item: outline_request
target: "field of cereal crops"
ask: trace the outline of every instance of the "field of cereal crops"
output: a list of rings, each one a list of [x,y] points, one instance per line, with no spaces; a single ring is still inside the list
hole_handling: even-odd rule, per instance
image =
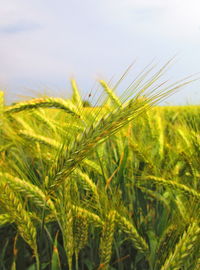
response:
[[[200,270],[200,219],[199,215],[200,189],[200,106],[158,106],[154,104],[174,92],[174,86],[161,92],[151,91],[156,77],[152,77],[152,81],[148,81],[136,93],[134,87],[125,94],[132,99],[118,97],[113,90],[104,81],[100,81],[100,85],[107,95],[98,107],[85,107],[75,81],[72,80],[72,99],[65,99],[48,97],[21,102],[7,107],[4,103],[4,94],[0,91],[0,240],[0,269],[74,270],[113,269],[126,270]]]

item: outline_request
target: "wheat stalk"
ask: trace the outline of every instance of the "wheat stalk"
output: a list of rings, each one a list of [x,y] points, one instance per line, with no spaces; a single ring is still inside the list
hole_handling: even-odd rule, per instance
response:
[[[157,256],[156,265],[160,265],[159,266],[165,261],[171,250],[172,246],[171,241],[173,241],[173,242],[177,240],[177,237],[179,232],[176,231],[178,231],[178,227],[176,225],[172,224],[167,228],[165,229],[163,234],[159,240],[159,244],[156,251]]]
[[[20,200],[13,191],[10,187],[9,184],[5,184],[1,183],[1,187],[3,191],[0,195],[0,201],[3,206],[8,212],[8,213],[13,220],[17,225],[19,232],[22,237],[30,246],[33,250],[34,254],[37,258],[37,250],[36,235],[37,233],[35,228],[28,213],[25,209]]]
[[[54,212],[55,212],[55,208],[53,203],[49,197],[50,196],[45,195],[42,190],[38,187],[24,180],[22,180],[7,173],[1,173],[0,171],[0,177],[2,177],[1,181],[5,182],[3,183],[8,183],[11,188],[16,192],[19,192],[23,194],[25,196],[23,197],[29,198],[32,202],[41,207],[46,207],[46,206]]]
[[[170,188],[171,191],[178,192],[188,197],[192,197],[198,202],[200,199],[200,193],[197,191],[191,188],[190,188],[183,184],[181,184],[171,180],[166,180],[166,179],[154,176],[145,176],[147,177],[143,177],[140,181],[139,179],[136,180],[136,184],[139,185],[146,183],[153,184],[160,186],[167,187],[165,188]]]
[[[161,269],[162,270],[178,270],[182,268],[187,260],[191,256],[195,249],[198,244],[199,246],[200,234],[200,228],[197,222],[193,221],[189,226],[187,230],[188,231],[185,231],[183,235],[175,247],[175,250],[169,255]]]
[[[54,192],[56,189],[66,178],[83,159],[87,157],[90,152],[100,143],[104,141],[110,136],[115,133],[121,128],[140,114],[146,109],[150,106],[145,101],[142,105],[137,104],[134,102],[129,103],[126,107],[109,114],[107,118],[102,120],[97,124],[95,128],[91,126],[76,140],[71,148],[71,150],[67,152],[67,156],[60,155],[54,166],[53,166],[49,176],[53,183],[50,189]]]
[[[138,232],[134,226],[129,220],[122,216],[117,213],[116,214],[116,221],[120,229],[129,236],[129,238],[133,243],[134,247],[142,253],[147,253],[149,249],[147,244],[145,240],[140,236]]]
[[[116,211],[112,210],[111,210],[106,217],[102,230],[102,235],[100,241],[100,264],[99,269],[108,269],[108,268],[112,253],[112,248],[114,236],[115,228],[115,221]]]
[[[39,142],[39,143],[50,147],[54,149],[59,149],[61,144],[55,140],[44,136],[42,135],[35,134],[33,131],[29,130],[19,130],[19,134],[29,140],[35,142]]]
[[[72,100],[78,109],[81,110],[82,106],[83,108],[83,103],[80,95],[76,81],[73,79],[71,80],[71,84],[73,92]]]
[[[94,200],[98,205],[99,203],[99,196],[96,184],[93,182],[87,174],[82,172],[81,170],[77,169],[75,169],[75,174],[80,177],[80,180],[79,181],[83,183],[83,187],[84,186],[92,192]]]
[[[47,127],[52,131],[55,133],[56,132],[56,128],[55,123],[52,122],[54,121],[52,121],[45,115],[44,110],[40,109],[39,108],[36,112],[35,110],[33,114],[34,116],[39,122],[39,123],[43,122],[45,125],[45,127]]]
[[[11,106],[7,107],[4,111],[6,114],[17,113],[25,110],[29,110],[39,108],[56,108],[61,109],[65,111],[70,114],[75,115],[79,115],[75,106],[70,100],[65,100],[60,98],[56,98],[50,97],[48,98],[44,98],[34,99],[24,102],[17,103],[16,105]]]
[[[131,121],[152,107],[152,105],[161,100],[172,93],[176,90],[192,81],[186,81],[182,83],[175,83],[165,88],[165,91],[156,92],[162,85],[162,84],[158,86],[153,89],[149,89],[155,82],[159,77],[162,72],[168,64],[166,64],[152,79],[148,81],[144,87],[139,91],[135,98],[123,106],[119,108],[112,110],[108,115],[104,114],[105,117],[100,120],[99,122],[89,126],[84,133],[79,136],[74,142],[67,154],[61,154],[50,171],[50,177],[52,184],[50,188],[50,192],[54,192],[61,183],[65,181],[66,177],[69,176],[74,169],[83,159],[87,157],[90,152],[100,143],[101,143]],[[139,99],[140,95],[145,93],[147,94],[145,98]]]
[[[81,249],[84,248],[87,243],[88,237],[88,220],[84,217],[82,215],[76,214],[76,215],[74,218],[74,225],[73,229],[74,241],[74,248],[76,260],[76,269],[78,270],[78,255]]]
[[[94,226],[98,227],[102,227],[104,223],[104,222],[99,216],[84,208],[80,207],[81,206],[72,205],[72,209],[74,213],[75,216],[76,214],[83,217],[84,219],[85,217],[88,221],[90,223]]]
[[[100,175],[102,175],[102,170],[99,164],[95,161],[93,161],[89,159],[85,158],[86,159],[82,160],[81,165],[82,166],[85,168],[85,167],[89,167],[92,171],[94,171]]]
[[[99,81],[101,85],[105,91],[108,95],[115,107],[121,107],[122,105],[122,104],[120,100],[117,96],[112,89],[110,89],[106,82],[102,80]]]
[[[67,256],[69,270],[72,270],[72,257],[74,253],[74,241],[73,226],[74,220],[72,208],[71,195],[71,186],[69,182],[65,182],[59,189],[58,196],[58,198],[56,202],[57,214],[57,218],[61,228],[64,246]]]

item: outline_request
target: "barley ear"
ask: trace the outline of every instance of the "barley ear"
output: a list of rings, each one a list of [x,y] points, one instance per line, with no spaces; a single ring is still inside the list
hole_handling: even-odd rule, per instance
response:
[[[197,222],[192,222],[182,236],[177,244],[176,243],[175,250],[169,255],[161,269],[162,270],[177,270],[181,269],[190,257],[195,252],[196,248],[199,244],[200,236],[200,228]]]
[[[120,100],[114,92],[108,85],[105,81],[101,80],[100,79],[100,83],[104,90],[108,95],[110,99],[115,107],[121,107],[122,105],[121,101]]]
[[[82,99],[79,92],[77,84],[75,79],[72,79],[71,82],[71,84],[73,92],[72,100],[79,110],[83,107],[83,104]]]
[[[154,184],[160,186],[162,186],[170,189],[171,191],[178,192],[181,194],[185,195],[187,197],[195,199],[198,203],[200,199],[200,193],[194,189],[189,187],[185,185],[172,180],[167,180],[159,177],[151,176],[151,175],[141,179],[141,181],[140,182],[137,178],[136,182],[137,186],[138,184],[140,185],[144,183]]]
[[[55,213],[55,207],[51,199],[46,195],[43,192],[40,188],[26,181],[13,176],[8,173],[2,173],[0,172],[1,181],[4,181],[4,183],[8,183],[12,190],[16,192],[19,192],[24,195],[23,196],[27,198],[31,201],[37,205],[41,207],[47,206],[50,209]]]
[[[86,189],[90,190],[91,194],[92,193],[94,201],[98,204],[99,204],[99,196],[96,184],[93,182],[87,174],[82,172],[81,170],[77,169],[75,169],[75,173],[79,176],[79,180]]]
[[[96,227],[102,227],[104,223],[102,219],[97,215],[84,208],[78,206],[72,205],[73,215],[78,215],[82,217],[82,218],[86,218],[88,222],[89,223]]]
[[[142,253],[147,253],[149,249],[147,244],[145,240],[140,236],[138,232],[134,226],[129,220],[122,216],[117,213],[116,216],[116,220],[119,227],[123,232],[127,234],[132,241],[135,248],[141,252]]]
[[[45,98],[33,99],[25,102],[21,102],[11,106],[7,107],[4,112],[7,114],[16,113],[26,110],[28,110],[40,108],[56,108],[61,109],[70,114],[75,115],[79,115],[76,107],[70,100],[65,100],[60,98],[56,98],[50,97],[49,98]]]
[[[108,214],[106,218],[106,220],[103,226],[101,239],[100,242],[100,264],[99,269],[103,269],[107,270],[109,266],[109,263],[111,258],[112,252],[112,248],[114,236],[115,228],[115,220],[116,212],[111,210]]]
[[[59,189],[59,197],[56,203],[57,205],[57,211],[58,221],[61,227],[63,239],[64,246],[67,256],[69,270],[72,270],[72,257],[74,253],[74,243],[73,224],[74,220],[73,219],[73,212],[72,208],[71,195],[70,193],[71,187],[69,182],[63,184],[62,185]]]
[[[25,209],[22,203],[10,187],[9,184],[2,184],[1,182],[1,187],[3,191],[0,196],[0,201],[9,214],[17,225],[19,232],[22,237],[29,245],[33,250],[35,256],[38,257],[37,249],[36,236],[37,234],[36,229],[34,226],[28,213]]]
[[[59,149],[60,147],[60,143],[55,140],[41,135],[35,134],[36,133],[30,130],[19,130],[19,134],[28,141],[33,142],[37,142],[41,144],[41,145],[45,145],[52,148],[53,149]]]
[[[87,243],[88,237],[88,220],[84,217],[81,215],[77,214],[74,218],[73,228],[74,242],[74,247],[76,263],[76,269],[78,270],[78,258],[79,252],[80,252],[82,248],[84,248]]]

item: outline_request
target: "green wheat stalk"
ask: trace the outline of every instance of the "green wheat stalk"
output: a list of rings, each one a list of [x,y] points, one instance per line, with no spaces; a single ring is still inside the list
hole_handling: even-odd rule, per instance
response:
[[[123,232],[127,234],[129,238],[133,243],[134,247],[142,253],[147,253],[149,250],[148,246],[145,240],[140,236],[138,232],[134,226],[129,220],[122,216],[117,213],[116,214],[116,221],[119,227]]]
[[[195,250],[196,246],[199,245],[200,235],[200,228],[197,222],[193,221],[189,226],[187,230],[188,231],[185,231],[183,235],[175,247],[175,250],[169,255],[161,269],[162,270],[177,270],[181,269]]]
[[[46,194],[38,187],[26,181],[13,176],[8,173],[1,173],[0,171],[0,177],[2,182],[10,184],[9,185],[13,191],[21,193],[25,198],[29,198],[32,202],[41,207],[42,207],[46,206],[54,212],[55,212],[55,207],[48,195],[44,195]]]
[[[78,115],[78,113],[75,105],[69,100],[63,100],[65,99],[57,98],[50,97],[48,98],[42,98],[34,99],[24,102],[17,103],[16,105],[10,106],[8,107],[4,110],[5,114],[17,113],[22,111],[34,109],[39,108],[56,108],[61,109],[65,111],[70,114],[74,115]]]
[[[105,221],[102,229],[102,233],[100,241],[100,264],[99,269],[108,269],[108,268],[112,253],[112,247],[114,238],[115,228],[115,221],[116,211],[112,211],[112,209],[108,214]]]
[[[24,206],[16,195],[10,187],[9,184],[5,184],[1,183],[1,187],[3,191],[0,195],[0,202],[7,211],[10,216],[17,225],[18,229],[19,232],[22,237],[29,245],[33,250],[34,254],[36,257],[37,263],[39,263],[38,259],[38,255],[36,237],[37,233],[35,228],[27,211],[25,210]]]
[[[143,177],[141,180],[137,179],[136,182],[137,185],[145,184],[146,183],[153,184],[164,187],[169,188],[171,191],[178,192],[188,197],[191,197],[194,198],[198,203],[200,199],[200,193],[197,191],[191,188],[190,188],[183,184],[175,182],[175,181],[163,179],[163,178],[152,176],[145,176],[147,177]]]

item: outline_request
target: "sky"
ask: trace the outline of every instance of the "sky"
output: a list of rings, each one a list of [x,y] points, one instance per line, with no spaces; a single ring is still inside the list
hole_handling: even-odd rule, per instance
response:
[[[83,0],[0,0],[1,5],[0,12],[0,89],[6,92],[6,99],[8,103],[23,99],[27,97],[34,97],[44,94],[62,97],[70,97],[70,78],[75,78],[84,97],[95,88],[99,79],[110,81],[110,79],[117,80],[130,64],[134,61],[134,66],[127,79],[130,83],[141,70],[152,61],[161,65],[176,55],[172,65],[166,75],[166,80],[175,81],[200,72],[200,0]],[[200,104],[200,79],[166,100],[166,104]],[[125,87],[125,82],[121,90]]]

